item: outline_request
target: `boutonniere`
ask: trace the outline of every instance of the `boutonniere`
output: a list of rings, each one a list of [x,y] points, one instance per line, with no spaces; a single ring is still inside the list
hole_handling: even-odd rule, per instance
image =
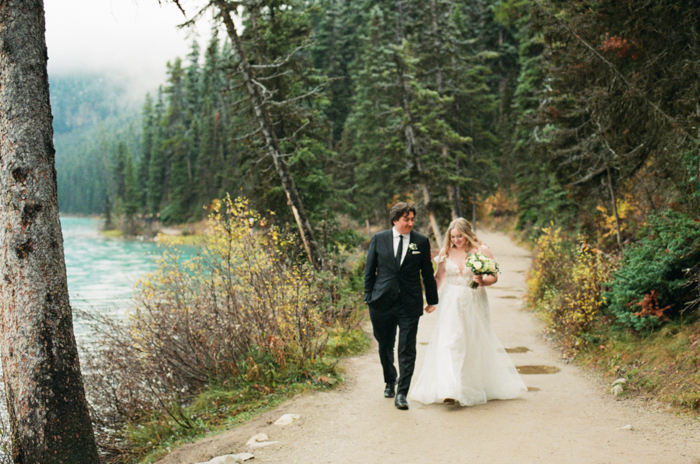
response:
[[[415,243],[409,243],[408,248],[408,250],[414,253],[415,254],[420,253],[418,250],[417,244]]]

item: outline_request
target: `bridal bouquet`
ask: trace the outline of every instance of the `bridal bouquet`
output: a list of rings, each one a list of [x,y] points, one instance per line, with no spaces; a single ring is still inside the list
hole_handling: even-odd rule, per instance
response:
[[[476,275],[490,275],[495,276],[499,271],[498,265],[496,261],[481,253],[471,253],[467,255],[466,266]],[[470,284],[470,288],[475,289],[478,287],[478,283],[472,281]]]

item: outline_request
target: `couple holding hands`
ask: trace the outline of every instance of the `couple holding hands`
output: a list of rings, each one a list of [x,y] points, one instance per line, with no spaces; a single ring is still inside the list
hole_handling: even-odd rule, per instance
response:
[[[390,216],[393,227],[373,235],[367,254],[364,278],[364,300],[368,305],[374,334],[379,346],[379,354],[386,386],[383,396],[394,399],[397,409],[408,409],[408,397],[416,356],[416,337],[420,315],[437,310],[437,319],[418,380],[410,392],[411,399],[425,404],[439,402],[468,406],[484,403],[492,399],[512,399],[528,390],[491,327],[487,296],[484,287],[494,284],[498,276],[475,275],[465,263],[470,253],[480,253],[494,259],[488,247],[477,239],[468,221],[462,218],[454,219],[449,226],[443,246],[435,259],[438,268],[433,272],[429,239],[413,230],[416,211],[411,205],[401,202],[391,207]],[[394,363],[394,350],[398,328],[398,373]],[[424,307],[423,288],[427,302]],[[475,288],[469,285],[473,282],[479,285]]]

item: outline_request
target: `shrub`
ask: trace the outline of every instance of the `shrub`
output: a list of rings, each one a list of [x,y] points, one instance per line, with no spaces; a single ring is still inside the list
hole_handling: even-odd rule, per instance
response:
[[[697,286],[689,285],[690,280],[688,273],[700,260],[700,222],[684,214],[669,210],[663,214],[651,217],[642,231],[643,235],[639,242],[624,249],[621,266],[613,275],[610,284],[610,291],[605,294],[608,304],[607,309],[622,326],[629,327],[639,332],[646,332],[662,324],[667,317],[682,314],[697,297]]]
[[[556,228],[552,225],[542,229],[541,234],[535,243],[535,258],[528,277],[528,299],[532,307],[538,307],[549,302],[558,289],[561,276],[562,264],[570,261],[573,251],[573,247],[569,241],[565,239],[560,228]]]
[[[328,272],[317,274],[307,267],[290,263],[284,250],[289,241],[274,227],[269,227],[256,212],[249,209],[246,201],[226,199],[216,204],[209,219],[209,227],[200,255],[186,261],[180,260],[175,248],[165,252],[156,271],[138,282],[134,308],[125,322],[92,315],[98,336],[84,359],[90,402],[97,411],[98,429],[115,438],[115,425],[142,422],[152,417],[155,411],[165,411],[183,430],[196,428],[184,408],[195,395],[212,386],[246,385],[255,390],[270,393],[276,384],[292,377],[312,379],[330,332],[337,339],[337,331],[329,331],[340,317],[346,323],[357,323],[350,314],[358,302],[341,289],[341,278]],[[115,440],[102,439],[101,444],[118,447]]]
[[[600,314],[604,300],[602,296],[604,282],[608,280],[614,264],[605,254],[583,243],[577,248],[563,236],[559,228],[550,227],[542,230],[542,235],[538,238],[535,259],[528,280],[528,297],[530,305],[542,313],[549,329],[554,333],[565,349],[573,353],[585,344],[587,335],[592,329]]]
[[[583,344],[586,335],[591,331],[600,314],[604,303],[603,292],[604,285],[609,278],[613,264],[608,257],[596,250],[582,244],[578,250],[574,253],[570,262],[561,269],[561,277],[559,285],[559,294],[555,305],[550,305],[550,312],[551,326],[560,336],[567,346],[573,349]]]

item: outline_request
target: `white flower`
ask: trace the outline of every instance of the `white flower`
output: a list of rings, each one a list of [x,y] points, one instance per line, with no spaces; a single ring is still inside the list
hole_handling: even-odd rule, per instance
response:
[[[466,265],[471,269],[474,274],[481,275],[495,275],[499,272],[498,265],[494,260],[480,253],[470,253],[465,260]]]

